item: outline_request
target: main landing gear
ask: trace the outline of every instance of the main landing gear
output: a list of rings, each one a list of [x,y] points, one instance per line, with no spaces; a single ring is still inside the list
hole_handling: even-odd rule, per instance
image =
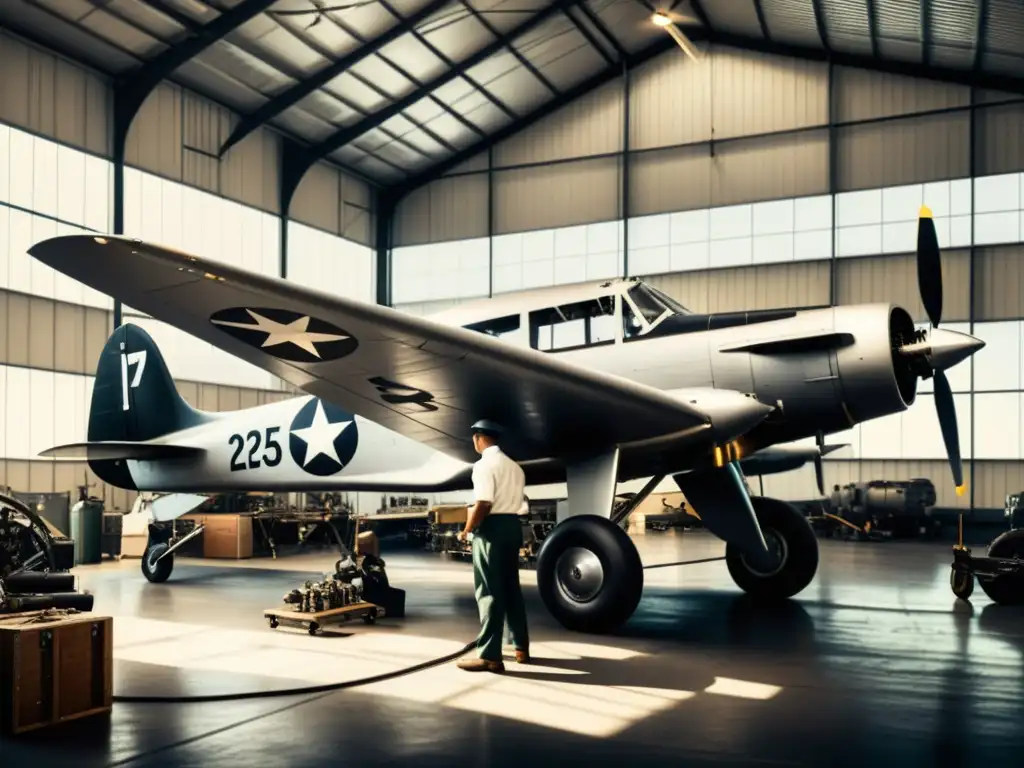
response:
[[[146,579],[152,583],[162,583],[167,581],[172,574],[174,563],[174,553],[185,544],[203,533],[205,526],[201,524],[197,526],[186,535],[181,537],[176,536],[175,522],[171,523],[169,530],[165,527],[149,524],[149,541],[141,559],[141,570]]]
[[[551,614],[567,629],[590,633],[607,633],[629,620],[639,604],[644,584],[644,569],[635,545],[620,525],[664,477],[656,477],[638,494],[614,511],[610,494],[606,506],[591,491],[589,501],[598,501],[611,512],[607,515],[573,514],[560,521],[544,542],[537,561],[537,582],[543,600]],[[812,581],[818,565],[818,543],[811,526],[799,510],[786,502],[765,497],[747,497],[744,486],[733,499],[730,486],[715,494],[719,501],[714,516],[737,519],[712,531],[727,541],[725,560],[731,576],[738,587],[758,598],[770,600],[793,597]],[[743,538],[722,531],[757,532],[746,506],[749,498],[768,549],[737,545]],[[573,472],[569,472],[569,504],[573,504]],[[707,515],[701,517],[709,529]],[[614,482],[607,484],[614,491]]]

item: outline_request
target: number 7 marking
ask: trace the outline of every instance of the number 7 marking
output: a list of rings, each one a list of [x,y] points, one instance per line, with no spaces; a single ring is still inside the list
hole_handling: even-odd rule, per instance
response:
[[[147,355],[146,349],[137,352],[127,353],[121,352],[122,410],[130,411],[129,388],[137,388],[141,383],[146,363]],[[136,366],[134,374],[129,384],[128,373],[129,366]]]

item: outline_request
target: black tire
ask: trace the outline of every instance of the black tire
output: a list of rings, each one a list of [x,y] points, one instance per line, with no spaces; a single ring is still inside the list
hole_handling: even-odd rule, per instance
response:
[[[973,576],[970,572],[955,568],[951,568],[950,581],[951,590],[957,598],[967,601],[973,593],[975,580]]]
[[[1001,605],[1024,605],[1024,528],[1003,533],[993,541],[988,550],[987,555],[993,558],[1018,559],[1022,560],[1021,569],[1017,574],[1008,574],[995,577],[977,577],[983,590],[992,601]]]
[[[173,571],[174,555],[168,555],[157,562],[157,558],[170,547],[165,543],[157,543],[146,548],[141,560],[141,568],[146,579],[152,583],[162,583],[167,581]]]
[[[568,630],[590,633],[607,633],[621,626],[632,616],[640,600],[643,588],[643,568],[638,551],[626,532],[607,519],[599,516],[584,515],[572,517],[557,526],[543,543],[537,561],[537,582],[544,604],[556,620]]]
[[[797,594],[810,584],[816,573],[819,559],[818,542],[811,525],[795,506],[780,500],[764,497],[752,497],[751,501],[769,549],[780,554],[778,560],[762,566],[733,544],[726,543],[726,561],[729,572],[737,586],[752,596],[765,599],[787,599]]]

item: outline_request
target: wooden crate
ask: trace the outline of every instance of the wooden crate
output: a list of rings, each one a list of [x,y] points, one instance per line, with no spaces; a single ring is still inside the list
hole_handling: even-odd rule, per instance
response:
[[[89,614],[77,614],[43,621],[43,611],[0,616],[0,731],[6,734],[16,734],[83,717],[110,712],[112,707],[113,655],[113,618]]]

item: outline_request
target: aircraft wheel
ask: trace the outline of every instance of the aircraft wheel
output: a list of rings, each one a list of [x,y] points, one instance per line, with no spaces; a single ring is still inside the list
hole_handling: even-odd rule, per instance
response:
[[[995,577],[977,577],[983,590],[992,601],[1001,605],[1024,605],[1024,562],[1022,562],[1020,571],[1016,574],[1008,574]],[[1024,528],[1003,533],[992,542],[987,553],[988,557],[1024,560]]]
[[[163,583],[169,578],[173,570],[174,554],[169,555],[158,562],[157,558],[168,549],[167,543],[159,543],[148,546],[143,555],[141,561],[142,571],[147,580],[153,583]]]
[[[591,633],[605,633],[618,628],[632,616],[639,602],[643,587],[643,567],[636,547],[625,532],[606,518],[589,515],[571,517],[556,527],[543,543],[537,560],[537,582],[544,603],[556,620],[569,630]]]
[[[951,589],[955,596],[962,600],[969,600],[973,592],[975,579],[972,574],[966,571],[959,570],[955,567],[951,569],[950,582]]]
[[[819,558],[817,539],[810,524],[795,506],[779,500],[765,497],[752,497],[751,501],[769,549],[768,553],[755,556],[746,553],[729,542],[726,547],[726,561],[729,572],[737,586],[753,596],[770,599],[783,599],[791,597],[803,590],[815,576]]]

